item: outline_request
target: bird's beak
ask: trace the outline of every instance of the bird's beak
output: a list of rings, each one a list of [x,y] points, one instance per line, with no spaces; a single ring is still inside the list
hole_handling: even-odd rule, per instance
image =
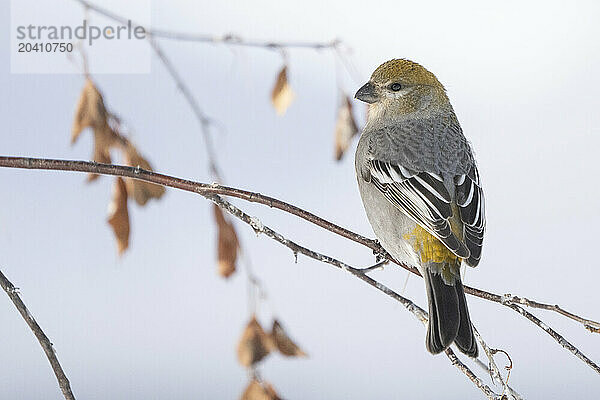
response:
[[[377,102],[379,99],[379,97],[376,86],[369,82],[368,82],[359,89],[356,93],[354,97],[357,99],[370,104]]]

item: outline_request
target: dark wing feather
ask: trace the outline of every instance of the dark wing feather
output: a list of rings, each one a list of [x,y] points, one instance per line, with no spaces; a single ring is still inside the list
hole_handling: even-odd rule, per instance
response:
[[[470,258],[469,248],[455,236],[451,229],[449,220],[452,216],[452,199],[440,176],[433,173],[423,172],[415,172],[399,165],[377,160],[370,160],[370,173],[373,178],[372,182],[384,195],[388,200],[426,230],[443,242],[448,249],[461,258]]]
[[[459,210],[460,217],[464,227],[464,241],[470,252],[470,256],[466,260],[467,264],[474,267],[478,264],[480,260],[486,223],[485,216],[485,201],[483,191],[480,184],[479,175],[476,167],[474,164],[467,174],[458,176],[454,179],[456,187],[456,199]]]

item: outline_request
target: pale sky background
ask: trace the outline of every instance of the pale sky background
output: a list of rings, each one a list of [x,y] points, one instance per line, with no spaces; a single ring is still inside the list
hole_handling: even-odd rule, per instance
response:
[[[481,2],[222,1],[152,1],[152,26],[189,32],[222,34],[232,32],[249,39],[326,41],[338,36],[352,47],[361,82],[344,77],[345,88],[352,94],[379,64],[391,58],[406,57],[424,64],[445,84],[465,132],[475,148],[486,193],[488,228],[481,266],[467,272],[465,283],[499,293],[512,293],[561,305],[591,319],[599,320],[598,195],[600,132],[600,24],[600,3],[595,1],[543,2],[506,1],[484,6]],[[0,169],[0,269],[21,291],[25,303],[51,339],[78,399],[236,399],[246,385],[246,371],[236,362],[235,345],[247,320],[246,283],[242,272],[225,282],[215,274],[215,233],[210,204],[198,196],[172,190],[145,208],[131,207],[132,233],[130,250],[120,259],[105,216],[113,181],[106,177],[88,185],[83,174]],[[272,302],[260,310],[260,319],[268,325],[274,312],[311,357],[292,360],[273,354],[261,366],[262,375],[287,399],[327,399],[482,398],[482,394],[443,355],[433,357],[425,350],[425,328],[397,302],[341,271],[300,256],[296,265],[290,251],[238,223],[237,229]],[[333,162],[333,133],[337,102],[332,54],[299,49],[290,51],[290,80],[297,96],[285,117],[276,117],[268,97],[281,60],[277,53],[260,49],[230,50],[223,46],[165,41],[161,43],[208,114],[226,127],[214,137],[227,184],[279,197],[372,238],[354,178],[353,147],[341,163]],[[1,2],[0,89],[0,154],[88,160],[91,150],[91,132],[84,132],[76,146],[69,146],[72,115],[84,79],[79,75],[22,75],[10,74],[9,3]],[[160,63],[153,59],[152,74],[94,76],[108,103],[134,130],[132,139],[160,172],[209,182],[203,145],[194,116]],[[600,390],[600,377],[528,321],[507,308],[469,296],[472,319],[491,346],[508,350],[514,362],[510,383],[528,398],[594,398]],[[57,383],[40,346],[8,298],[0,295],[0,399],[61,399]],[[371,251],[278,211],[236,202],[244,209],[300,243],[360,267],[373,263]],[[600,359],[600,339],[573,322],[545,312],[534,311],[598,363]],[[59,10],[77,21],[83,15],[80,6],[68,0],[46,1],[38,3],[40,13]],[[372,276],[401,291],[407,272],[390,266]],[[405,295],[426,305],[422,280],[411,276]],[[118,11],[116,1],[97,1]],[[486,375],[469,361],[477,374]],[[360,120],[363,106],[356,106]]]

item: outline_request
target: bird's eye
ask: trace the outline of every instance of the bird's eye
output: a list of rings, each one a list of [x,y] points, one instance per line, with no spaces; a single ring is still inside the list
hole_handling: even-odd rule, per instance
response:
[[[389,87],[391,90],[396,92],[401,90],[402,89],[402,85],[399,83],[394,83],[389,86]]]

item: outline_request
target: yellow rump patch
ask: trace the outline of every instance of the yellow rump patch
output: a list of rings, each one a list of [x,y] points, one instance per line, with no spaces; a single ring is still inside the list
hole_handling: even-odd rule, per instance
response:
[[[419,254],[422,265],[429,262],[440,263],[448,263],[453,264],[458,258],[455,254],[450,251],[442,242],[419,225],[417,225],[410,233],[403,235],[404,239],[413,245],[414,250]]]

